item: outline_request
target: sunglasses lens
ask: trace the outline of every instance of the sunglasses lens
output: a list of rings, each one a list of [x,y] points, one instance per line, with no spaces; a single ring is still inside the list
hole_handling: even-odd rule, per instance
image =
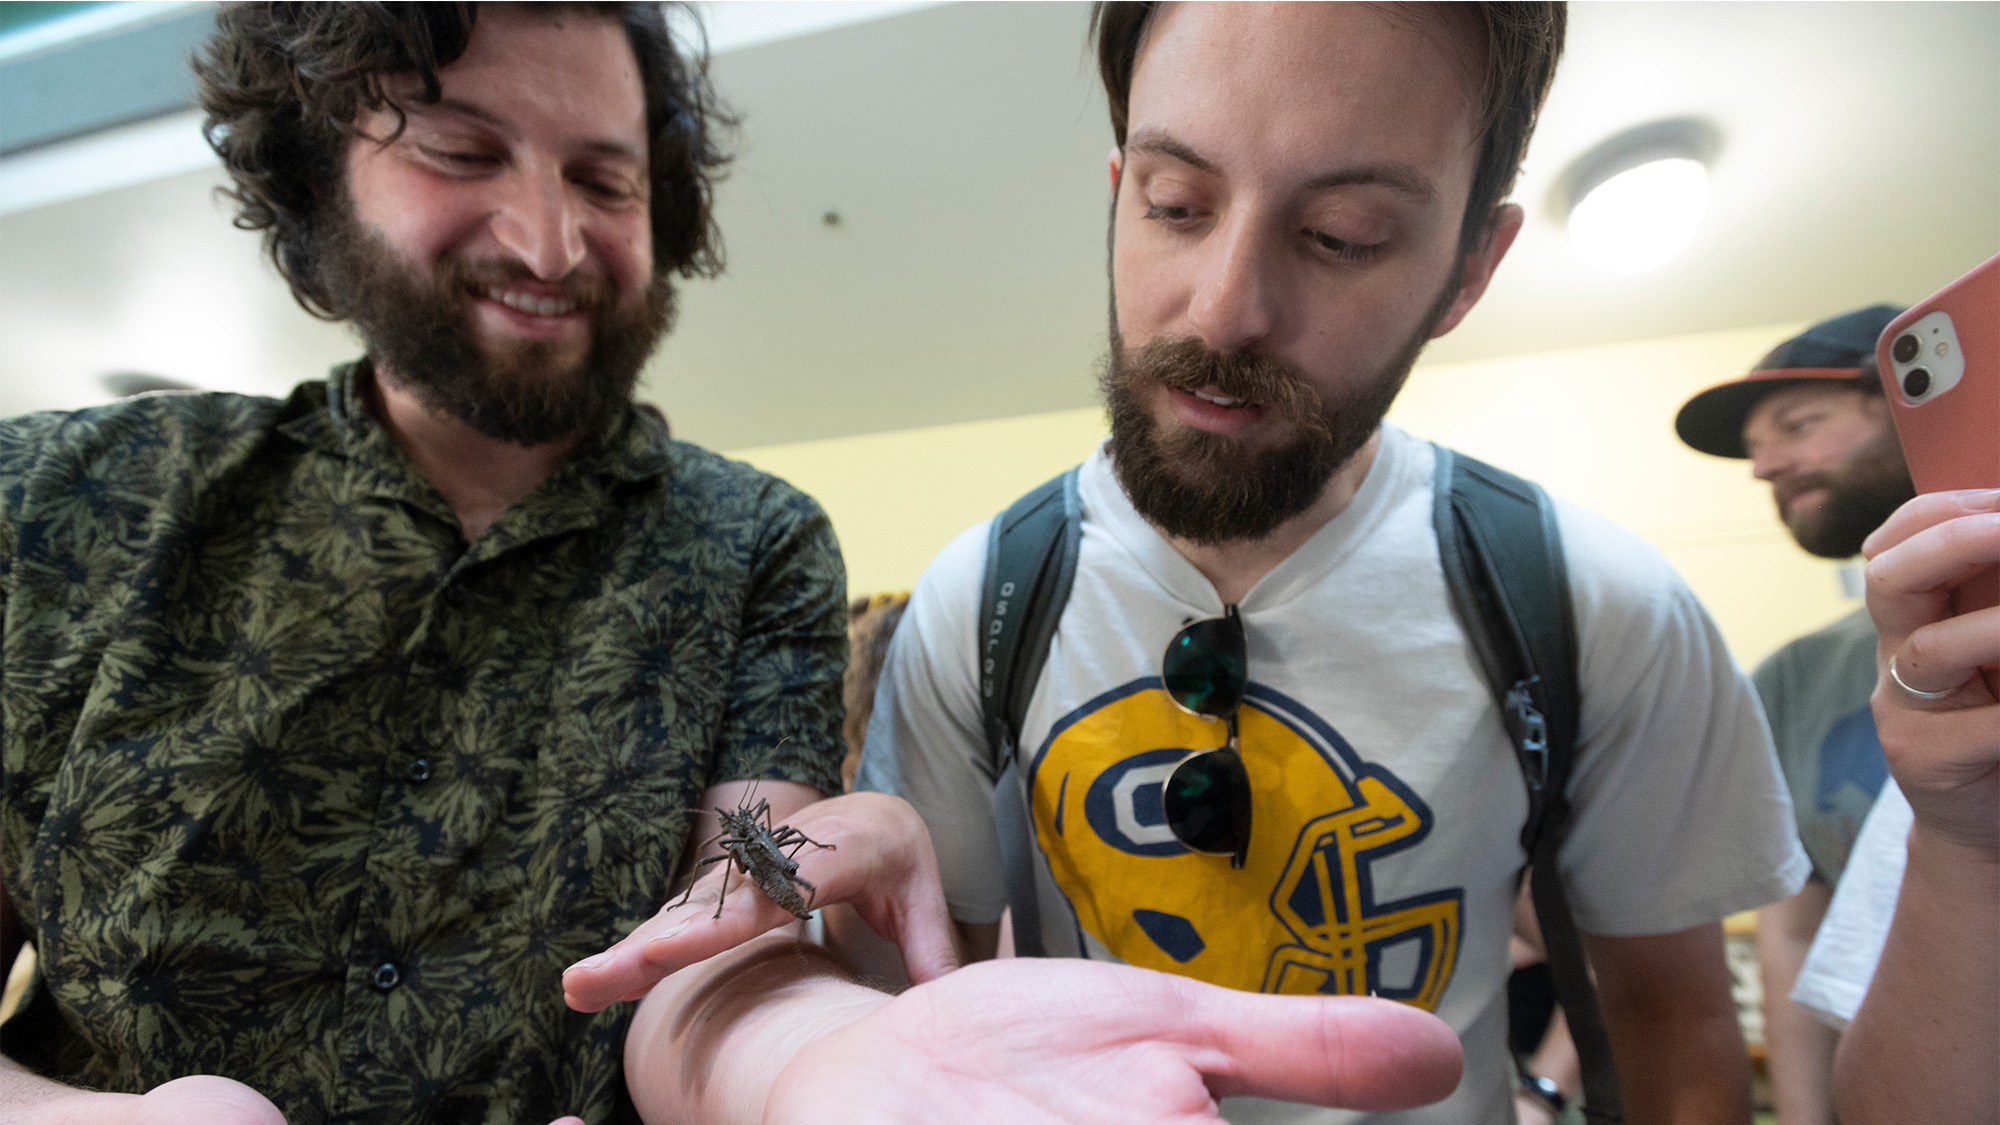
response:
[[[1247,685],[1246,647],[1240,618],[1234,615],[1197,621],[1183,628],[1169,643],[1161,667],[1164,687],[1177,704],[1196,714],[1217,718],[1232,713],[1241,704]]]
[[[1250,832],[1251,798],[1249,780],[1238,752],[1227,747],[1189,757],[1174,770],[1163,787],[1162,800],[1165,823],[1177,838],[1192,849],[1210,854],[1240,853],[1246,850]]]

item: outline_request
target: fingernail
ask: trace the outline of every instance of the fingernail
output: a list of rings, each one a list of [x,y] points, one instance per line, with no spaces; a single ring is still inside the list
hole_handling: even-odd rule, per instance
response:
[[[566,972],[577,969],[590,970],[597,969],[608,961],[610,954],[606,951],[586,958],[574,964]]]

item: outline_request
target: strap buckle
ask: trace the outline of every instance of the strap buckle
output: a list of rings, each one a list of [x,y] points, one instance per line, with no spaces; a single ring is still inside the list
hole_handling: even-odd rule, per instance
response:
[[[1548,750],[1548,731],[1546,717],[1535,705],[1533,687],[1539,683],[1538,675],[1517,682],[1507,693],[1503,714],[1503,720],[1514,740],[1521,757],[1528,784],[1538,794],[1543,790],[1547,776]]]

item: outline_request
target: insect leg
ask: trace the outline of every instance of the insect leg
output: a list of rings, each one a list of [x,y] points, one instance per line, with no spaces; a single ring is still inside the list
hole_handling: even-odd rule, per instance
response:
[[[712,864],[728,858],[725,854],[704,858],[696,863],[690,873],[688,885],[681,899],[676,901],[671,905],[676,906],[684,904],[690,899],[693,887],[703,869]]]
[[[730,871],[732,866],[741,866],[743,862],[740,850],[732,849],[727,855],[712,857],[715,861],[733,857],[735,864],[725,865],[721,890],[718,896],[718,903],[716,912],[712,917],[719,918],[725,901]]]

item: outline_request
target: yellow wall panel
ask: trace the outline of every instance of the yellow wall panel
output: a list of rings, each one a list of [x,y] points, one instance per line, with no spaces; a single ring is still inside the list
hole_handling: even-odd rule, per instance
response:
[[[1536,480],[1551,492],[1621,523],[1660,547],[1715,616],[1738,661],[1751,666],[1783,643],[1842,616],[1859,604],[1843,594],[1836,563],[1811,557],[1796,547],[1776,517],[1768,485],[1751,479],[1749,462],[1702,455],[1680,443],[1671,422],[1680,405],[1701,389],[1743,375],[1771,347],[1806,327],[1790,323],[1417,369],[1389,417],[1401,426]]]
[[[728,454],[785,479],[817,498],[829,514],[846,558],[850,592],[857,594],[909,589],[933,556],[958,533],[1001,510],[1021,494],[1083,460],[1106,434],[1101,410],[1088,408],[1010,418],[738,450]]]

